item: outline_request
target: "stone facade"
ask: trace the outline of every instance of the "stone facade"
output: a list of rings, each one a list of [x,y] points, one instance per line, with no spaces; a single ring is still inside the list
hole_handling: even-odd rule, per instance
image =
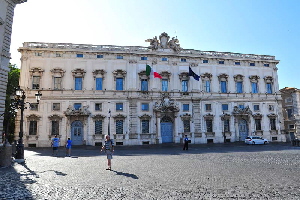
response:
[[[0,52],[1,50],[0,59],[0,114],[4,113],[5,107],[6,89],[8,77],[8,72],[9,68],[8,68],[10,57],[10,46],[11,42],[12,26],[14,13],[14,9],[16,5],[27,1],[25,0],[1,0],[0,3]],[[2,134],[3,128],[3,117],[1,114],[0,119],[0,131]],[[2,137],[1,136],[0,139],[0,144],[2,139]]]
[[[25,110],[24,135],[24,145],[42,147],[50,145],[50,141],[54,134],[61,136],[62,146],[69,136],[74,144],[99,145],[103,142],[105,134],[110,133],[117,145],[136,145],[175,142],[180,144],[184,135],[188,135],[192,143],[217,143],[243,141],[247,135],[261,135],[269,140],[282,142],[286,140],[282,120],[282,110],[281,97],[279,93],[277,71],[278,60],[273,56],[205,51],[186,49],[180,47],[178,38],[170,38],[167,33],[163,33],[159,36],[145,41],[150,42],[150,47],[128,46],[90,45],[63,43],[31,43],[25,42],[19,49],[22,55],[21,75],[20,84],[26,93],[28,102],[35,103],[35,94],[38,90],[42,90],[42,99],[38,105],[32,104],[30,109]],[[154,78],[153,74],[148,74],[146,70],[146,64],[157,71],[163,79]]]

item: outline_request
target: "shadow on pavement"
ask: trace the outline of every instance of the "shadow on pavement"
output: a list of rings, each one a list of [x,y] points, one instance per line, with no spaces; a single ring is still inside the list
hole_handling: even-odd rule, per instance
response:
[[[132,178],[134,179],[138,179],[138,177],[134,174],[127,173],[121,172],[119,172],[115,170],[111,170],[111,171],[117,173],[115,174],[119,175]]]

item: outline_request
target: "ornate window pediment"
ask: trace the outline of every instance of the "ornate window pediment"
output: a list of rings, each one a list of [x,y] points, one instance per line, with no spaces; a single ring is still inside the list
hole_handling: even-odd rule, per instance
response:
[[[262,119],[262,114],[258,113],[256,113],[251,116],[255,119]]]
[[[121,69],[116,69],[118,70],[113,71],[114,79],[119,78],[125,78],[125,77],[127,73],[127,72]]]
[[[271,113],[267,115],[267,117],[272,118],[277,118],[277,115],[275,113]]]
[[[221,117],[221,120],[224,120],[222,121],[230,119],[231,115],[227,113],[226,113],[224,114],[223,114],[219,117]]]
[[[250,76],[249,77],[250,81],[253,82],[259,82],[257,81],[261,78],[260,77],[256,75],[252,75]]]
[[[201,75],[201,79],[203,79],[207,80],[207,79],[211,80],[212,76],[212,74],[210,73],[205,73]]]
[[[138,117],[142,120],[148,120],[153,116],[146,114],[144,114]]]
[[[116,120],[124,120],[127,116],[120,114],[118,114],[114,116],[111,116]]]
[[[101,120],[103,120],[106,116],[99,114],[97,115],[93,115],[92,118],[94,121]]]
[[[180,116],[182,120],[190,120],[192,117],[190,114],[186,113]]]
[[[138,73],[140,80],[144,79],[149,80],[150,77],[146,75],[146,71],[144,70]]]
[[[272,83],[273,81],[273,77],[271,76],[265,76],[264,79],[266,83]]]
[[[72,74],[74,78],[77,77],[84,77],[86,72],[84,69],[77,68],[73,70],[72,69]]]
[[[80,110],[75,110],[72,106],[71,104],[64,113],[67,116],[86,116],[90,115],[90,111],[88,110],[88,106],[84,106],[81,108],[78,109]]]
[[[58,121],[62,120],[63,117],[57,114],[53,114],[53,115],[48,116],[49,120],[54,121]]]
[[[248,106],[244,108],[239,108],[238,106],[234,106],[234,108],[232,114],[235,115],[249,115],[247,114],[252,115],[252,111],[250,110],[249,106]]]
[[[227,74],[223,73],[218,76],[219,81],[227,81],[229,76]]]
[[[214,115],[210,113],[206,114],[203,116],[205,119],[213,119],[214,117]]]
[[[41,117],[41,116],[35,114],[31,114],[27,116],[26,117],[28,121],[39,121]]]
[[[234,80],[237,81],[243,81],[244,77],[243,75],[239,74],[238,75],[234,75]]]
[[[189,80],[189,73],[187,72],[183,72],[179,74],[179,78],[181,81],[184,80]]]
[[[37,75],[42,76],[44,71],[42,68],[38,67],[33,67],[35,68],[32,68],[29,70],[30,76]]]
[[[163,79],[168,79],[169,81],[172,74],[171,73],[167,71],[164,71],[159,74],[161,75]]]
[[[66,71],[60,68],[55,68],[51,70],[49,71],[51,71],[53,76],[56,77],[63,77],[65,72]]]
[[[93,73],[93,77],[95,78],[99,76],[99,77],[104,78],[104,76],[106,72],[106,71],[102,69],[97,69],[99,70],[95,70],[91,73]]]

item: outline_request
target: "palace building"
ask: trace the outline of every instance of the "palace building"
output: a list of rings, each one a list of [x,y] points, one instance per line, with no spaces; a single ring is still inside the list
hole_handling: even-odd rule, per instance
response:
[[[45,147],[50,146],[50,139],[57,134],[61,139],[62,146],[69,136],[75,145],[102,145],[106,134],[110,134],[117,145],[138,145],[168,143],[181,143],[185,134],[194,143],[217,143],[243,141],[249,135],[259,135],[271,141],[285,142],[286,138],[282,116],[282,100],[279,91],[278,78],[276,65],[280,62],[273,56],[224,52],[204,51],[182,48],[177,37],[170,37],[167,33],[163,33],[159,36],[145,41],[150,43],[150,47],[98,45],[63,43],[26,42],[18,49],[22,56],[20,86],[25,91],[28,102],[35,102],[35,93],[40,90],[43,96],[39,103],[30,103],[24,113],[24,140],[25,146]],[[20,120],[15,123],[19,126]]]

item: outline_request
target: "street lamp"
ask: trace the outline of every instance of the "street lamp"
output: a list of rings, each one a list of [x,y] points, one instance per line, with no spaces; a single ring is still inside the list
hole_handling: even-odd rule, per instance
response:
[[[109,118],[108,127],[108,134],[110,137],[110,123],[111,111],[112,110],[108,109],[108,120]]]
[[[20,113],[21,118],[20,121],[20,125],[19,138],[18,143],[16,147],[16,152],[15,159],[17,159],[21,161],[19,162],[24,162],[24,152],[23,135],[23,131],[24,113],[24,109],[26,109],[25,104],[27,103],[31,104],[29,102],[25,102],[26,97],[25,92],[19,85],[15,92],[15,96],[11,96],[12,101],[14,102],[13,106],[14,106],[16,113],[18,108],[19,109],[21,110],[21,115]],[[40,100],[42,95],[39,90],[35,95],[37,102],[38,104]]]

